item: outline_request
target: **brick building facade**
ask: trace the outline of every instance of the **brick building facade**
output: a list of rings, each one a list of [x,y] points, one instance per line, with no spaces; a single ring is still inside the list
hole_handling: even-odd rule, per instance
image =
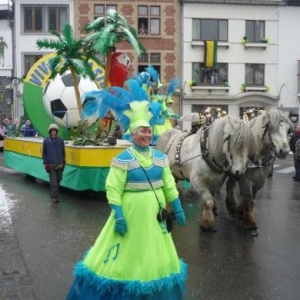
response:
[[[129,24],[137,29],[140,40],[147,50],[147,53],[144,53],[138,58],[129,44],[125,43],[117,45],[117,50],[122,50],[127,53],[131,60],[130,75],[138,71],[141,72],[149,64],[153,65],[160,73],[160,79],[162,84],[167,85],[171,78],[180,76],[179,46],[179,28],[180,24],[179,11],[179,5],[177,0],[142,0],[138,1],[132,0],[111,0],[107,1],[81,0],[74,0],[74,29],[77,39],[86,37],[85,26],[96,18],[104,15],[105,11],[110,8],[117,10],[119,14],[126,18]],[[174,110],[178,112],[179,106],[178,99],[175,98]]]

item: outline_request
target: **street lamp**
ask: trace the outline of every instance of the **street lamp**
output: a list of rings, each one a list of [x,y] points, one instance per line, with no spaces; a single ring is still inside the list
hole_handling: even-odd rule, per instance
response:
[[[276,98],[277,98],[278,102],[278,108],[282,108],[283,106],[283,104],[281,102],[281,94],[283,87],[286,87],[287,91],[288,94],[289,92],[289,90],[287,85],[286,84],[282,84],[279,90],[279,92]]]

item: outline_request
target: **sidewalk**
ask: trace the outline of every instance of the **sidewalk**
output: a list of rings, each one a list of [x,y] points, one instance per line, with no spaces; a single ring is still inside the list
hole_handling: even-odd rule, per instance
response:
[[[13,223],[10,217],[10,214],[6,198],[0,185],[0,300],[35,300],[33,292],[31,278],[24,260],[22,251],[19,244],[18,238],[15,233]],[[14,172],[14,170],[3,167],[3,153],[0,153],[0,172]]]

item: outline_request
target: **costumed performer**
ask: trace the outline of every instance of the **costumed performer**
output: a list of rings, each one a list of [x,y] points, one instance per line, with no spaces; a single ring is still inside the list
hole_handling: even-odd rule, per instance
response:
[[[151,122],[152,129],[156,128],[156,127],[164,124],[165,120],[162,114],[163,106],[163,104],[160,100],[159,102],[153,101],[150,102],[150,97],[147,91],[143,85],[141,85],[139,81],[135,78],[131,78],[125,82],[125,85],[129,92],[133,95],[135,100],[140,100],[145,101],[146,99],[149,103],[149,109],[154,116],[155,114],[155,118],[152,118],[153,122]],[[130,132],[129,127],[126,132],[123,134],[122,139],[132,142],[132,136]],[[152,138],[151,145],[155,145],[159,137],[160,136],[152,132]],[[132,109],[138,109],[138,106],[137,106]],[[123,123],[121,119],[120,121],[122,123]],[[147,72],[142,72],[145,73]]]
[[[174,179],[171,173],[166,155],[159,151],[149,146],[152,138],[150,122],[151,114],[148,110],[149,102],[145,101],[133,101],[130,105],[130,109],[124,112],[130,119],[130,131],[132,135],[133,145],[117,156],[112,159],[110,170],[106,182],[107,197],[111,209],[111,213],[97,240],[82,261],[77,264],[75,272],[76,277],[66,300],[93,300],[183,300],[187,273],[187,266],[178,256],[171,235],[167,230],[165,221],[159,222],[157,216],[161,207],[166,207],[166,202],[169,202],[175,214],[177,222],[182,227],[185,223],[185,215],[180,203]],[[133,109],[135,105],[139,105],[139,110]]]
[[[179,83],[178,79],[174,78],[172,78],[170,82],[165,100],[165,105],[162,110],[162,114],[165,119],[164,126],[164,132],[173,128],[173,123],[172,125],[171,119],[175,119],[176,120],[180,119],[180,116],[178,114],[174,113],[173,109],[171,107],[174,102],[173,98],[172,100],[172,95],[175,91],[179,84]]]
[[[150,100],[152,102],[157,102],[162,105],[162,110],[161,115],[163,119],[163,120],[162,124],[156,124],[153,128],[153,132],[154,138],[152,143],[155,145],[159,137],[166,131],[165,126],[165,121],[166,119],[164,115],[164,112],[166,112],[166,109],[165,96],[162,92],[164,86],[160,81],[159,75],[158,73],[152,65],[148,65],[148,66],[149,67],[145,68],[145,71],[150,74],[152,81]]]

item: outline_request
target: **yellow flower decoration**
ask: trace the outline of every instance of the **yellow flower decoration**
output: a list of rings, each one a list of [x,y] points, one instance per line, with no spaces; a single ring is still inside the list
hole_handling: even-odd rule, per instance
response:
[[[191,81],[188,81],[188,85],[191,87],[195,85],[195,83],[192,79]]]

